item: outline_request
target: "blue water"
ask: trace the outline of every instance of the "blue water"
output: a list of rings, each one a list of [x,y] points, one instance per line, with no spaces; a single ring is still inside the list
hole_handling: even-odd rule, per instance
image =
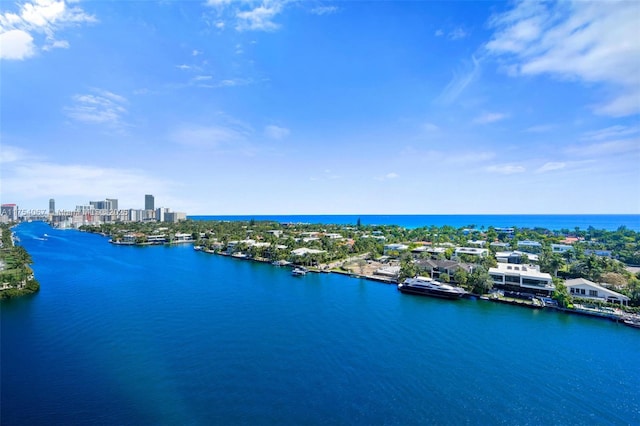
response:
[[[448,301],[399,294],[394,286],[329,274],[310,274],[301,278],[292,277],[288,269],[197,252],[189,246],[136,248],[111,246],[104,237],[75,231],[54,230],[41,223],[20,224],[15,230],[35,261],[34,268],[42,288],[39,295],[1,302],[1,419],[3,425],[100,424],[313,424],[640,424],[640,331],[607,321],[470,300]]]
[[[199,220],[226,220],[231,221],[266,220],[284,223],[339,224],[346,224],[355,225],[360,218],[363,225],[396,225],[411,229],[414,228],[434,226],[441,227],[447,225],[457,228],[467,227],[473,225],[477,228],[493,226],[495,227],[542,228],[553,230],[567,229],[572,231],[577,227],[584,231],[591,226],[596,229],[615,230],[622,226],[631,230],[640,231],[640,215],[253,215],[244,215],[242,216],[189,216],[190,219]]]

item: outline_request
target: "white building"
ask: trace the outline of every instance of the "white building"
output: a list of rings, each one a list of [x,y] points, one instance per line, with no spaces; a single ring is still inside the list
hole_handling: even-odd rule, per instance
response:
[[[521,265],[498,263],[497,267],[489,269],[489,273],[495,286],[503,287],[508,290],[527,292],[538,294],[551,295],[555,289],[551,275],[547,273],[540,272],[539,267],[532,265]]]
[[[409,248],[407,245],[399,243],[394,243],[390,244],[386,244],[384,247],[384,251],[383,254],[388,254],[389,252],[398,251],[396,252],[405,251]]]
[[[527,253],[519,251],[505,251],[503,252],[497,252],[495,254],[497,262],[502,263],[509,263],[516,264],[523,263],[522,260],[525,255],[529,262],[537,263],[539,260],[539,256],[535,254]]]
[[[573,248],[571,245],[559,244],[551,244],[551,249],[552,253],[558,253],[560,254],[573,250]]]
[[[598,284],[582,278],[578,278],[565,281],[565,285],[571,295],[580,298],[589,299],[604,302],[618,303],[622,305],[627,305],[630,299],[631,298],[606,288]]]
[[[305,256],[309,254],[318,254],[326,252],[323,250],[314,249],[303,247],[301,248],[295,249],[291,251],[291,254],[295,256]]]
[[[457,259],[461,255],[465,255],[476,256],[480,258],[487,257],[489,252],[489,249],[470,247],[457,247],[454,252],[452,259]]]
[[[528,253],[540,253],[542,250],[542,246],[540,242],[528,240],[518,241],[517,246],[518,250]]]

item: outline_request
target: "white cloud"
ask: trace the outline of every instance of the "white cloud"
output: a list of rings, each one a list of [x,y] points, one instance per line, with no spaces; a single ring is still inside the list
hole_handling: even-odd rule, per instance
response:
[[[473,123],[478,124],[487,124],[492,123],[503,120],[508,117],[508,114],[491,112],[486,112],[477,117],[473,121]]]
[[[11,30],[6,32],[0,33],[0,59],[19,60],[25,59],[34,55],[35,51],[35,46],[33,42],[33,37],[28,32],[21,30]]]
[[[167,190],[172,184],[158,176],[153,176],[140,170],[73,164],[60,164],[42,160],[31,155],[22,149],[5,145],[2,149],[3,160],[9,157],[10,163],[3,165],[3,195],[9,198],[33,200],[39,198],[49,198],[53,193],[57,197],[74,197],[80,201],[111,195],[115,196],[121,201],[121,205],[129,203],[139,204],[141,187],[148,191],[160,192]]]
[[[439,29],[435,31],[434,36],[439,37],[440,37],[444,35],[444,31],[440,29]]]
[[[220,125],[210,125],[206,126],[196,125],[184,125],[170,135],[171,140],[182,145],[205,148],[219,148],[236,144],[245,140],[247,135],[244,130],[235,128],[230,126]]]
[[[457,40],[465,38],[468,34],[465,30],[459,27],[453,30],[448,34],[448,38],[451,40]]]
[[[558,126],[551,124],[540,124],[542,125],[538,125],[532,126],[524,130],[525,132],[532,133],[545,133],[550,131],[556,128]]]
[[[439,129],[439,127],[433,123],[427,122],[422,125],[423,130],[424,130],[429,133],[438,131]]]
[[[471,63],[466,65],[466,70],[460,73],[455,73],[452,79],[443,90],[441,94],[438,96],[437,101],[446,104],[451,104],[460,96],[465,89],[479,77],[481,68],[480,67],[480,61],[472,56],[472,60]]]
[[[5,12],[0,17],[0,59],[17,60],[22,60],[34,55],[36,50],[35,36],[38,37],[38,44],[42,45],[42,50],[50,50],[54,48],[69,48],[69,43],[65,40],[56,40],[56,33],[69,26],[96,22],[96,17],[87,14],[80,8],[76,6],[69,6],[65,0],[35,0],[31,2],[26,2],[21,5],[18,13]]]
[[[618,138],[627,136],[635,134],[640,132],[640,127],[635,126],[631,127],[619,125],[615,125],[607,128],[593,131],[585,132],[582,137],[583,140],[602,140],[607,139]]]
[[[507,164],[505,165],[496,165],[488,166],[485,170],[491,173],[495,173],[509,175],[511,174],[522,173],[526,171],[525,167],[518,165],[513,165]]]
[[[640,141],[639,137],[634,139],[616,140],[595,143],[587,145],[576,145],[567,148],[567,152],[573,155],[587,157],[597,157],[600,159],[610,156],[625,155],[640,156]]]
[[[65,108],[67,115],[75,120],[90,123],[116,125],[123,125],[122,118],[127,112],[125,106],[128,102],[126,98],[105,90],[93,89],[91,94],[79,94],[73,96],[74,105]]]
[[[335,13],[338,11],[338,7],[334,6],[319,6],[312,9],[311,8],[311,12],[312,14],[321,15],[326,15]]]
[[[237,12],[236,16],[238,20],[236,27],[236,31],[275,31],[281,26],[273,21],[276,16],[282,11],[282,4],[278,2],[265,3],[251,10]]]
[[[290,130],[287,128],[281,127],[274,125],[267,125],[264,130],[264,134],[268,137],[272,139],[279,140],[283,139],[290,134]]]
[[[517,75],[531,75],[546,74],[568,80],[602,84],[608,99],[592,107],[595,113],[612,116],[625,116],[640,113],[640,44],[638,36],[638,17],[640,13],[640,3],[633,1],[590,2],[580,1],[549,3],[521,1],[510,11],[494,16],[489,23],[495,30],[494,37],[484,46],[488,52],[508,58],[511,70]]]
[[[565,168],[566,167],[566,163],[562,162],[547,162],[536,170],[536,173],[543,173],[551,171],[560,170]]]

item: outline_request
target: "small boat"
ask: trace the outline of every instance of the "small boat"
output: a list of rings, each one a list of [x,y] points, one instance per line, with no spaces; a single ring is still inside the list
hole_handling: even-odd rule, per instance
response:
[[[413,278],[409,278],[398,284],[398,290],[404,293],[444,298],[449,299],[459,299],[465,295],[466,291],[459,287],[455,287],[435,280],[427,277],[418,276]]]
[[[307,269],[300,267],[295,267],[292,271],[292,275],[295,276],[305,276],[308,271]]]

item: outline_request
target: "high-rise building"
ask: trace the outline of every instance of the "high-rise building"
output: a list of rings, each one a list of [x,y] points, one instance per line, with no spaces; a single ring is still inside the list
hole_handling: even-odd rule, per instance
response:
[[[8,220],[13,221],[17,221],[18,219],[18,208],[16,204],[2,204],[1,207],[1,214],[7,216]]]
[[[150,194],[146,194],[145,197],[145,210],[154,210],[154,196]]]
[[[109,204],[110,203],[109,209],[114,211],[113,214],[118,210],[118,199],[111,199],[107,198],[106,200]]]
[[[51,214],[55,214],[55,199],[51,198],[49,201],[49,213]]]

